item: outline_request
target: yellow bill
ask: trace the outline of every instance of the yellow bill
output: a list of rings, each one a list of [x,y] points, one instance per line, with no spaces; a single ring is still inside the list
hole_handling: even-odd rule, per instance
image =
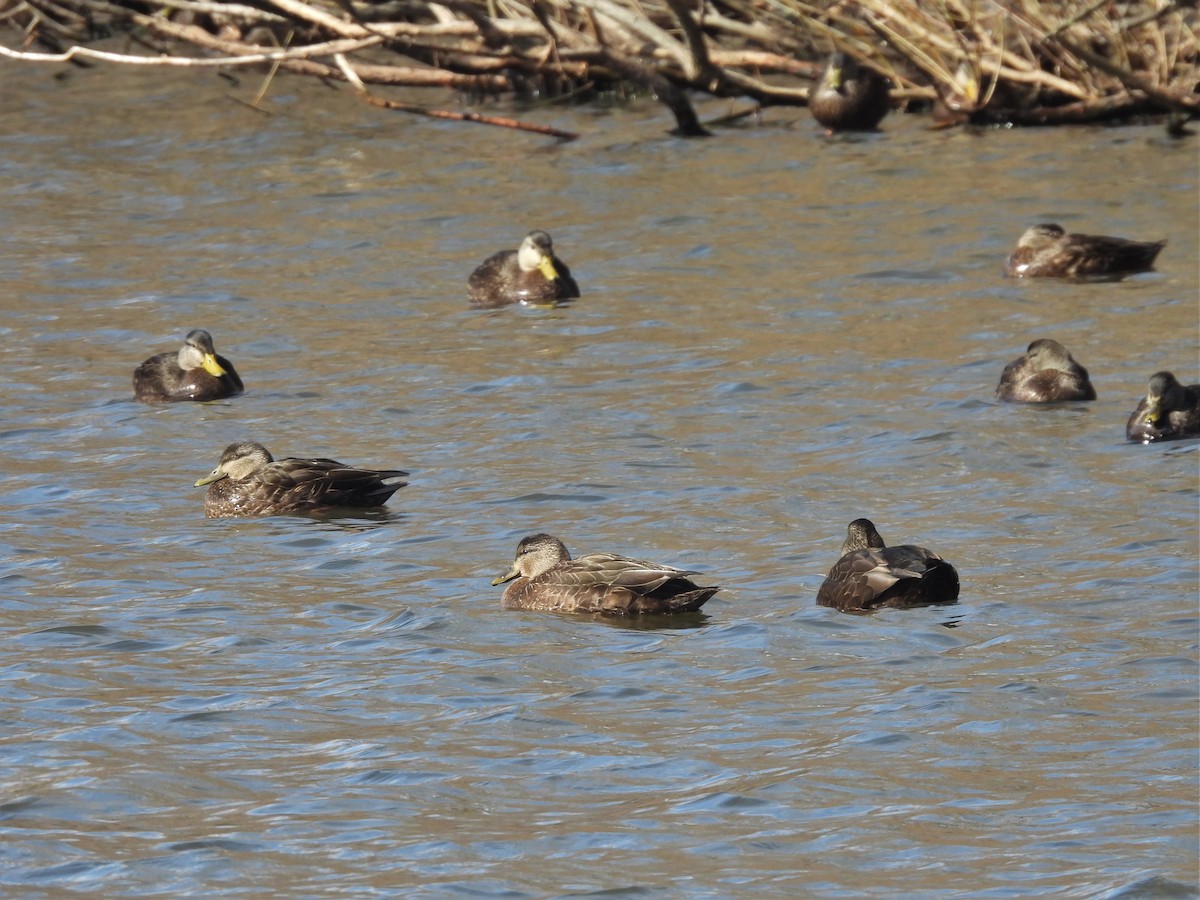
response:
[[[216,377],[224,376],[227,372],[218,362],[214,354],[207,353],[203,355],[202,364],[203,368],[210,374]]]

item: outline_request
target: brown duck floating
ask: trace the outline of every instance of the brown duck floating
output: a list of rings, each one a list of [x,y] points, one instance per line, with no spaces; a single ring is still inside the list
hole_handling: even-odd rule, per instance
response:
[[[383,505],[395,491],[408,483],[402,480],[409,473],[398,470],[373,470],[357,468],[329,459],[287,458],[276,460],[264,446],[255,442],[242,442],[228,445],[217,467],[208,475],[196,481],[195,487],[208,486],[205,498],[205,513],[209,517],[266,516],[283,514],[316,512],[339,507],[369,508]]]
[[[1170,440],[1200,435],[1200,384],[1185,386],[1179,383],[1171,372],[1161,370],[1150,378],[1148,394],[1139,403],[1127,422],[1126,432],[1128,440],[1143,443]]]
[[[501,604],[504,608],[559,612],[597,613],[616,616],[691,612],[697,610],[721,588],[714,586],[698,586],[689,577],[697,573],[608,553],[595,553],[573,559],[562,541],[548,534],[540,533],[525,537],[518,545],[514,562],[510,569],[491,581],[494,586],[515,579],[504,591]]]
[[[812,115],[819,123],[832,131],[847,130],[874,130],[890,108],[888,83],[885,78],[874,70],[862,65],[853,57],[843,52],[835,52],[831,56],[822,76],[810,95],[809,106]]]
[[[887,547],[871,521],[861,517],[850,523],[840,559],[832,568],[817,593],[817,604],[848,612],[865,612],[885,607],[906,608],[935,604],[955,603],[959,594],[959,577],[953,566],[928,549],[911,545]]]
[[[1067,233],[1058,224],[1040,224],[1028,228],[1019,239],[1017,246],[1007,259],[1004,272],[1011,277],[1115,277],[1151,269],[1167,240],[1147,242],[1107,236]]]
[[[553,305],[560,300],[578,298],[580,293],[568,267],[554,253],[551,237],[546,231],[536,230],[529,233],[517,250],[505,250],[492,255],[476,268],[468,280],[471,305],[476,308],[496,308],[516,303],[532,305]]]
[[[1030,343],[1025,354],[1009,363],[1003,371],[996,393],[997,399],[1010,402],[1038,403],[1068,401],[1090,401],[1096,399],[1096,393],[1085,368],[1076,362],[1068,350],[1058,341],[1051,339],[1039,339]]]
[[[133,385],[136,399],[147,402],[195,401],[210,401],[234,396],[244,390],[242,381],[230,361],[224,357],[216,354],[211,335],[206,330],[196,329],[188,333],[180,350],[176,352],[164,352],[147,359],[136,368],[133,375]]]

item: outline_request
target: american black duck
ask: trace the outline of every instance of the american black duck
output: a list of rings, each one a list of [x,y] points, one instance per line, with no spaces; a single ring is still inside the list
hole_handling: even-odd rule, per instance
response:
[[[265,447],[255,442],[242,442],[228,445],[217,466],[209,475],[196,481],[195,487],[208,486],[205,498],[205,512],[208,517],[264,516],[297,513],[310,513],[338,507],[370,508],[383,505],[394,492],[408,483],[402,479],[409,473],[397,470],[372,470],[356,468],[330,459],[287,458],[275,460]]]
[[[472,306],[476,308],[496,308],[520,302],[531,305],[552,305],[559,300],[579,298],[579,289],[566,264],[554,254],[551,237],[546,231],[536,230],[529,233],[517,250],[505,250],[492,255],[476,268],[469,279],[469,291]]]
[[[1107,236],[1067,233],[1058,224],[1040,224],[1028,228],[1019,239],[1017,246],[1007,259],[1004,272],[1011,277],[1116,277],[1150,269],[1167,241],[1147,242]]]
[[[1068,401],[1090,401],[1096,399],[1096,393],[1085,368],[1077,363],[1062,344],[1052,339],[1039,339],[1030,343],[1025,354],[1009,363],[1003,371],[996,393],[998,400],[1013,402],[1038,403]]]
[[[831,57],[819,81],[810,95],[809,106],[812,115],[819,123],[832,131],[847,130],[874,130],[889,110],[889,91],[886,79],[872,69],[861,65],[854,57],[842,52],[834,52]]]
[[[817,593],[817,604],[848,612],[866,612],[885,607],[906,608],[935,604],[955,603],[959,594],[959,577],[953,566],[928,549],[912,545],[887,547],[871,521],[861,517],[850,523],[840,559],[832,568]]]
[[[697,610],[721,588],[714,586],[698,586],[689,578],[696,573],[609,553],[595,553],[573,559],[562,541],[548,534],[541,533],[525,537],[518,545],[514,562],[510,569],[491,581],[496,585],[515,579],[504,591],[501,604],[504,608],[559,612],[599,613],[616,616],[691,612]]]
[[[180,351],[160,353],[146,360],[134,370],[133,383],[136,399],[147,402],[196,401],[210,401],[234,396],[244,390],[242,381],[230,361],[215,352],[211,335],[206,330],[196,329],[188,333]]]
[[[1171,372],[1161,371],[1151,376],[1148,392],[1128,419],[1126,431],[1128,440],[1143,443],[1148,443],[1200,435],[1200,384],[1185,386],[1180,384]]]

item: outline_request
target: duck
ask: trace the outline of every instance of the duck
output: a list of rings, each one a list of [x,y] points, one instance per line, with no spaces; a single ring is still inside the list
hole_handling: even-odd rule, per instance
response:
[[[622,616],[686,613],[698,610],[721,589],[717,586],[700,586],[689,577],[699,573],[634,559],[612,553],[593,553],[573,559],[562,541],[546,532],[525,536],[519,543],[512,567],[490,582],[493,586],[512,581],[502,594],[502,608],[554,612],[575,612]]]
[[[813,117],[830,131],[849,130],[874,130],[890,108],[888,81],[874,70],[862,65],[853,57],[843,52],[835,52],[831,56],[818,83],[809,98],[809,107]]]
[[[231,443],[223,453],[217,466],[208,475],[194,482],[195,487],[208,486],[205,498],[205,514],[212,518],[263,516],[318,512],[339,507],[370,508],[381,506],[399,489],[406,485],[407,472],[398,470],[373,470],[354,467],[327,458],[287,458],[276,460],[262,444],[251,441]]]
[[[1086,369],[1076,362],[1066,347],[1056,340],[1043,338],[1033,341],[1028,346],[1026,353],[1009,363],[1003,371],[996,392],[997,399],[1009,402],[1040,403],[1067,401],[1093,401],[1097,396]]]
[[[1167,241],[1141,241],[1109,236],[1067,233],[1057,224],[1049,223],[1031,226],[1021,236],[1016,247],[1006,261],[1005,274],[1011,277],[1117,277],[1151,269]]]
[[[151,357],[139,365],[133,373],[133,386],[136,399],[146,402],[207,401],[227,398],[244,392],[243,382],[229,360],[215,352],[213,341],[209,331],[196,329],[188,333],[181,348],[176,352],[164,352]]]
[[[1149,443],[1200,435],[1200,384],[1182,385],[1170,371],[1159,371],[1150,378],[1148,393],[1139,403],[1127,422],[1126,431],[1127,439],[1132,442]]]
[[[844,612],[863,613],[885,607],[904,608],[957,602],[960,588],[958,573],[953,566],[931,550],[913,545],[887,547],[870,519],[859,518],[849,524],[839,560],[834,565],[819,589],[816,600],[819,605],[832,607]]]
[[[474,270],[468,281],[471,304],[474,308],[491,309],[518,303],[529,305],[552,306],[559,300],[574,299],[580,296],[579,289],[567,265],[554,254],[551,236],[541,229],[529,232],[517,250],[504,250],[490,256]]]

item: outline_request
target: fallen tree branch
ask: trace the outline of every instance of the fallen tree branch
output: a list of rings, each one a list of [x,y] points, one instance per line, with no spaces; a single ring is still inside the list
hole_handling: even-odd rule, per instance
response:
[[[14,49],[0,45],[0,57],[31,63],[98,61],[147,67],[273,66],[287,72],[366,85],[438,86],[466,92],[573,96],[588,90],[624,90],[631,82],[650,92],[669,108],[681,135],[707,135],[692,106],[691,94],[748,98],[762,105],[803,105],[830,49],[842,50],[892,79],[897,102],[941,96],[970,121],[1036,123],[1101,120],[1126,114],[1200,114],[1200,31],[1195,4],[1164,0],[681,0],[238,0],[0,0],[0,27],[19,34]],[[122,32],[149,53],[118,52],[88,45],[100,37]]]
[[[238,52],[216,57],[151,56],[103,51],[75,45],[60,53],[41,53],[12,50],[0,44],[0,55],[11,59],[32,62],[68,62],[80,57],[131,65],[179,67],[218,67],[251,65],[342,54],[380,43],[378,38],[330,42],[302,47],[254,52]],[[223,46],[230,47],[229,42],[220,42]],[[236,46],[245,49],[246,44]]]
[[[503,117],[493,116],[470,112],[461,112],[426,108],[421,106],[377,97],[364,91],[360,91],[360,96],[368,103],[382,108],[406,112],[431,118],[444,119],[509,128],[557,138],[564,141],[573,141],[581,136],[577,133]]]

